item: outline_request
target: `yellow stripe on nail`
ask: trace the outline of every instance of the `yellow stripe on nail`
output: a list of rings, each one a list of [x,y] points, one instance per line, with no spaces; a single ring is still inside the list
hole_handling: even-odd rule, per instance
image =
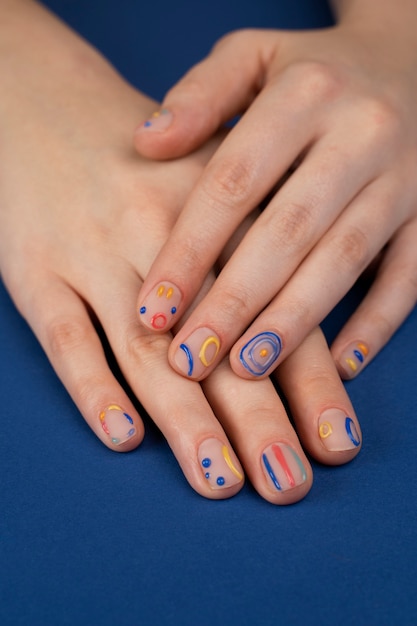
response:
[[[157,296],[160,297],[163,295],[165,289],[164,285],[160,285],[160,286],[157,291]]]
[[[357,366],[353,360],[349,358],[347,360],[346,358],[346,363],[350,366],[353,371],[355,371],[357,370]]]
[[[229,453],[228,449],[224,444],[222,447],[222,453],[227,465],[232,472],[238,479],[242,480],[243,476],[233,464],[232,460]]]

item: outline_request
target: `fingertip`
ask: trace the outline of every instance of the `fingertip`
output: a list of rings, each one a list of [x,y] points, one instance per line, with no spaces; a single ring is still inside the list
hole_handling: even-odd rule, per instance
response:
[[[90,425],[101,441],[109,448],[114,451],[121,452],[128,452],[138,447],[142,441],[144,436],[144,427],[140,418],[131,408],[129,412],[120,406],[122,405],[111,403],[98,412],[98,419],[95,419]]]
[[[160,160],[175,158],[187,155],[206,141],[216,129],[204,113],[204,110],[196,110],[192,107],[182,106],[164,106],[155,112],[146,120],[142,122],[135,128],[133,136],[133,145],[138,152],[145,157]]]

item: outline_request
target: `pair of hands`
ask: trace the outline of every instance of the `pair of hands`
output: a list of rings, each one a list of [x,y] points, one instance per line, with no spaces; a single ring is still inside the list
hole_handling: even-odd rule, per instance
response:
[[[360,432],[358,422],[319,329],[314,329],[274,373],[286,396],[299,437],[292,426],[270,378],[253,382],[235,374],[226,358],[201,384],[180,378],[167,363],[166,354],[172,339],[168,333],[158,334],[139,323],[136,308],[137,295],[161,247],[167,241],[188,197],[192,198],[233,136],[232,132],[220,147],[216,138],[187,157],[160,163],[149,161],[133,153],[130,134],[140,110],[146,119],[156,104],[126,84],[98,54],[38,6],[26,2],[24,15],[14,8],[20,3],[5,3],[3,10],[8,35],[5,42],[14,55],[1,65],[1,76],[8,96],[1,101],[0,263],[3,279],[16,304],[37,335],[55,369],[93,431],[110,448],[121,451],[134,449],[142,439],[143,427],[139,414],[108,366],[96,327],[101,325],[129,386],[167,439],[190,484],[205,497],[220,498],[232,496],[242,487],[244,472],[262,496],[273,503],[286,504],[304,497],[312,483],[312,471],[303,449],[323,463],[336,464],[349,461],[360,449]],[[207,268],[205,281],[188,310],[188,325],[203,305],[214,279]],[[224,259],[231,254],[249,225],[249,216],[227,245],[222,245]],[[177,323],[174,342],[185,331]]]

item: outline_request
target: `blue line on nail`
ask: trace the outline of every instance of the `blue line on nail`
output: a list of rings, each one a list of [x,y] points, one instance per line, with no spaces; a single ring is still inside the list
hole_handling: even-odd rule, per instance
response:
[[[362,363],[364,362],[364,358],[362,354],[362,353],[357,350],[353,350],[354,354],[358,360]]]
[[[193,370],[193,358],[192,354],[190,350],[186,344],[180,344],[180,349],[182,349],[185,353],[188,360],[189,368],[187,375],[191,377]]]
[[[352,442],[356,447],[360,445],[360,439],[355,424],[351,418],[350,417],[346,417],[345,424],[345,428],[347,433],[349,437]]]
[[[272,468],[266,455],[264,453],[262,457],[265,466],[270,477],[273,482],[275,487],[281,492],[282,488]]]
[[[279,357],[282,347],[282,343],[280,338],[277,334],[267,331],[257,335],[244,345],[240,352],[239,358],[243,366],[254,376],[260,376],[264,374]],[[262,354],[263,351],[267,351],[265,355]]]

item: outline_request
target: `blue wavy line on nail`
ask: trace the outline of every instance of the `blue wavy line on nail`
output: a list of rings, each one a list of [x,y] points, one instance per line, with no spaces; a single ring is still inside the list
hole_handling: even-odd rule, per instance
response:
[[[257,376],[263,375],[279,357],[282,347],[282,343],[280,337],[276,334],[269,331],[266,331],[255,336],[241,349],[239,357],[242,364],[252,375]],[[271,351],[267,359],[261,362],[258,360],[255,351],[261,345],[268,346]]]
[[[186,355],[188,361],[189,367],[188,374],[186,375],[191,376],[193,371],[193,358],[192,354],[190,350],[186,344],[180,344],[180,349],[182,349]]]
[[[350,417],[346,417],[345,424],[345,428],[348,435],[353,444],[357,447],[360,445],[360,439],[355,424],[351,418]]]
[[[273,482],[275,487],[281,492],[282,488],[272,468],[266,455],[264,454],[261,456],[268,473],[271,478],[272,482]]]
[[[364,362],[364,358],[362,354],[362,353],[357,350],[353,350],[354,354],[358,360],[362,363]]]
[[[130,415],[126,414],[128,413],[123,413],[123,414],[127,420],[128,420],[130,424],[133,424],[133,420]]]

